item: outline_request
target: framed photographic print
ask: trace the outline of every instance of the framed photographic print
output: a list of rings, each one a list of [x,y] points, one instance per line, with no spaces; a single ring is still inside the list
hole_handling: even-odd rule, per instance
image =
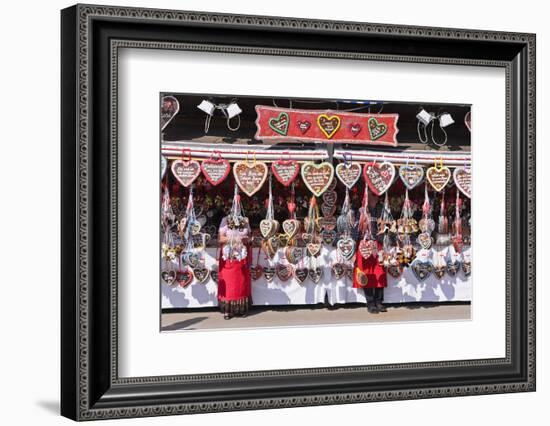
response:
[[[150,416],[527,391],[535,391],[535,35],[527,34],[148,9],[78,5],[62,10],[62,331],[61,414],[75,420]]]

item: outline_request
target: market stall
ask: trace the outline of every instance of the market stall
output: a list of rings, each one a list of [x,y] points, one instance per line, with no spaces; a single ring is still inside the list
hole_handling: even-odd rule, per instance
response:
[[[377,260],[387,271],[386,303],[470,301],[472,296],[470,217],[471,180],[471,158],[469,150],[429,150],[398,146],[398,114],[363,114],[317,110],[285,109],[256,105],[255,139],[270,143],[250,144],[226,144],[212,139],[192,140],[163,140],[161,148],[162,215],[161,252],[162,308],[188,308],[216,306],[218,302],[218,264],[220,257],[218,234],[221,218],[230,212],[237,199],[251,226],[251,278],[252,304],[259,305],[345,304],[365,301],[356,266],[357,255]],[[375,222],[368,216],[369,196],[384,214]],[[314,126],[317,132],[307,133]]]

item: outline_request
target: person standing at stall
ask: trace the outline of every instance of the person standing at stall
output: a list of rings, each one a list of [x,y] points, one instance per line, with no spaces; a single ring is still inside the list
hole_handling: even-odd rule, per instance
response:
[[[387,285],[387,281],[386,272],[383,266],[378,262],[378,256],[375,252],[366,259],[358,252],[356,256],[356,262],[354,270],[353,285],[354,288],[362,288],[365,294],[368,313],[374,313],[385,312],[388,310],[383,306],[384,289]],[[377,195],[369,193],[366,187],[362,209],[368,209],[368,215],[363,212],[361,214],[363,223],[360,222],[361,232],[368,233],[367,240],[376,241],[377,251],[381,251],[383,247],[382,243],[384,236],[390,230],[387,228],[382,228],[381,232],[377,232],[379,220],[382,218],[383,208],[384,208]]]
[[[251,231],[248,219],[241,214],[240,197],[235,186],[235,194],[230,214],[222,219],[219,229],[218,238],[220,249],[219,254],[218,304],[223,315],[225,320],[237,315],[246,316],[251,302],[251,277],[250,270],[252,259],[250,240]]]

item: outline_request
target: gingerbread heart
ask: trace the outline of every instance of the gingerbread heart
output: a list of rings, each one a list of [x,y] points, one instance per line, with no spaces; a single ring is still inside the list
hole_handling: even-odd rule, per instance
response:
[[[288,261],[292,264],[296,264],[301,261],[304,255],[304,252],[303,248],[294,246],[292,247],[286,247],[285,252],[285,256]]]
[[[336,205],[332,205],[325,203],[324,202],[321,206],[321,211],[324,217],[333,217],[336,211]]]
[[[200,257],[198,253],[196,252],[186,252],[182,254],[181,258],[182,262],[184,265],[188,265],[192,268],[197,267],[200,261]]]
[[[213,265],[211,270],[210,272],[210,276],[215,283],[218,283],[219,277],[219,272],[218,267],[217,265]]]
[[[198,266],[193,269],[193,274],[198,283],[203,283],[207,281],[210,275],[210,272],[206,267],[202,266]]]
[[[446,265],[447,273],[451,276],[455,276],[458,272],[461,266],[459,261],[458,260],[452,261],[453,260],[448,260]]]
[[[356,184],[359,179],[361,175],[361,166],[357,163],[353,163],[349,164],[345,163],[340,163],[336,166],[335,171],[336,175],[341,182],[349,189],[350,189]]]
[[[344,270],[346,278],[353,280],[353,277],[354,269],[353,265],[348,264],[344,264]]]
[[[257,280],[263,275],[263,270],[262,266],[258,265],[254,265],[250,267],[251,276],[252,280],[256,281]]]
[[[338,239],[337,245],[337,249],[338,251],[344,259],[349,260],[352,258],[355,253],[356,244],[354,240],[350,237],[346,237],[339,240]]]
[[[185,288],[186,287],[193,281],[193,275],[191,271],[187,269],[183,270],[177,271],[176,276],[176,280],[180,286]]]
[[[388,129],[387,125],[384,123],[379,123],[374,117],[370,117],[368,121],[368,125],[369,131],[370,136],[373,141],[379,139],[387,133]]]
[[[184,187],[189,187],[199,175],[201,170],[200,165],[197,161],[193,160],[186,161],[182,160],[176,160],[172,162],[171,169],[174,176]]]
[[[329,246],[333,244],[336,239],[337,235],[336,231],[334,230],[330,230],[326,229],[321,232],[321,237],[323,241],[324,244],[329,245]]]
[[[422,218],[418,223],[419,230],[425,233],[430,233],[434,231],[435,227],[435,222],[434,220],[430,218],[426,219]]]
[[[403,271],[402,267],[398,265],[389,265],[386,269],[387,272],[394,278],[399,278]]]
[[[339,130],[341,123],[340,117],[335,115],[331,116],[324,114],[320,114],[317,118],[317,123],[320,129],[325,136],[329,139]]]
[[[428,169],[426,173],[426,177],[431,186],[439,193],[448,183],[451,177],[451,172],[449,168],[444,166],[437,167],[433,166]]]
[[[266,251],[271,258],[273,258],[275,254],[276,254],[280,244],[279,240],[276,236],[272,236],[266,240],[266,245],[267,249]]]
[[[160,111],[160,127],[163,131],[172,120],[179,111],[180,109],[179,101],[173,96],[163,96]]]
[[[274,276],[276,271],[274,267],[268,266],[264,266],[263,268],[263,272],[265,279],[269,282],[273,281]]]
[[[331,268],[332,274],[336,280],[338,280],[342,278],[345,274],[345,267],[343,263],[334,263]]]
[[[324,216],[319,219],[319,223],[321,227],[325,230],[333,230],[336,228],[336,224],[337,220],[334,216]]]
[[[309,244],[308,243],[313,241],[313,236],[311,233],[303,232],[300,237],[305,244]]]
[[[283,230],[289,239],[291,239],[295,237],[299,231],[300,229],[300,223],[298,220],[294,219],[288,219],[283,222],[282,226]]]
[[[462,167],[456,167],[453,173],[453,178],[455,183],[457,187],[463,194],[469,198],[471,198],[471,169]]]
[[[424,171],[422,167],[413,165],[407,165],[399,167],[399,175],[405,186],[410,190],[411,190],[421,183],[424,177]]]
[[[423,232],[418,235],[417,240],[418,244],[424,249],[428,249],[431,247],[432,243],[432,239],[429,233],[425,232]]]
[[[439,279],[441,279],[444,275],[446,271],[446,265],[437,265],[433,267],[433,272],[435,276]]]
[[[367,259],[372,256],[376,256],[378,249],[377,244],[375,240],[361,240],[358,246],[358,250],[361,256],[365,259]]]
[[[287,246],[289,239],[287,235],[285,234],[278,234],[277,237],[279,245],[279,247],[283,247]]]
[[[193,221],[188,224],[191,234],[192,235],[197,235],[199,234],[202,227],[201,223],[197,220]]]
[[[296,161],[292,160],[277,160],[272,163],[271,168],[273,174],[278,181],[285,186],[288,186],[294,181],[298,174],[300,169],[299,165]]]
[[[230,165],[228,161],[220,158],[221,159],[210,159],[204,160],[201,164],[201,169],[203,174],[209,183],[216,186],[224,181],[228,175],[231,169]]]
[[[309,190],[317,197],[323,194],[328,188],[333,180],[334,172],[334,168],[331,163],[325,162],[318,164],[307,162],[301,166],[301,173],[304,183]]]
[[[165,271],[161,271],[161,278],[166,284],[171,285],[175,283],[176,279],[176,271],[172,270],[166,271],[168,270],[163,270]]]
[[[423,261],[417,258],[411,264],[411,268],[414,274],[419,281],[422,281],[429,277],[433,271],[433,265],[431,261],[427,260],[428,261]]]
[[[308,275],[308,268],[296,268],[294,272],[294,276],[299,283],[301,284],[307,279]]]
[[[239,161],[234,164],[233,171],[234,177],[237,184],[246,195],[251,196],[260,190],[266,179],[268,174],[268,168],[266,164],[262,162],[258,162],[250,163],[242,161]]]
[[[293,269],[291,265],[285,264],[278,264],[276,268],[276,274],[279,279],[280,280],[284,282],[288,281],[293,275]]]
[[[464,119],[465,126],[467,127],[470,132],[471,132],[471,113],[472,112],[468,111],[465,116]]]
[[[264,238],[268,238],[274,235],[275,235],[278,230],[279,226],[279,222],[275,220],[269,219],[263,219],[262,221],[261,219],[259,226],[260,232]]]
[[[314,256],[318,255],[321,249],[321,244],[319,243],[311,242],[306,245],[306,248],[310,256]]]
[[[310,267],[308,270],[308,275],[311,280],[316,284],[319,282],[322,276],[322,269],[319,267]]]
[[[282,111],[277,117],[273,117],[269,119],[268,123],[269,127],[277,133],[283,136],[287,135],[290,121],[288,113]]]
[[[467,261],[469,262],[464,261],[462,264],[462,269],[464,273],[465,276],[469,276],[471,273],[471,262]]]
[[[328,191],[323,194],[322,197],[324,203],[330,205],[330,206],[335,205],[337,198],[337,192],[332,190],[333,191]]]
[[[370,162],[365,164],[363,172],[364,178],[372,192],[378,195],[385,193],[389,188],[393,182],[395,175],[395,168],[392,163],[385,161],[380,163],[376,162]]]

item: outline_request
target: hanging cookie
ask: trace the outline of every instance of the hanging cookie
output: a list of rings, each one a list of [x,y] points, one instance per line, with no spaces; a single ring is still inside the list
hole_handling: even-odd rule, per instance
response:
[[[169,285],[172,285],[176,283],[176,271],[174,270],[164,270],[162,271],[161,272],[161,278],[163,282]]]
[[[313,266],[315,267],[310,267],[308,270],[308,276],[315,284],[319,283],[320,280],[322,276],[322,268],[318,266]]]
[[[307,279],[309,271],[308,268],[302,267],[298,268],[297,267],[294,271],[294,276],[298,282],[300,284],[301,284]]]
[[[179,159],[172,162],[171,170],[174,176],[182,186],[189,187],[195,180],[200,174],[201,169],[199,162],[191,159],[191,155],[189,150],[188,158],[187,160]]]
[[[461,167],[456,167],[453,173],[453,178],[455,183],[457,187],[463,194],[469,198],[471,198],[471,168]]]
[[[436,161],[434,165],[427,170],[426,175],[427,180],[435,191],[441,192],[449,182],[451,177],[451,172],[449,168],[443,165],[443,161],[441,158],[439,162]]]
[[[395,168],[393,164],[386,161],[380,163],[376,162],[369,162],[365,164],[363,171],[364,178],[371,191],[377,195],[381,195],[387,191],[393,182],[395,175]]]
[[[219,185],[226,179],[230,172],[231,167],[228,161],[222,158],[221,154],[217,151],[217,157],[212,156],[210,159],[204,160],[201,164],[201,169],[203,174],[209,183],[215,186]]]
[[[273,174],[278,181],[285,186],[289,186],[296,178],[300,170],[298,162],[289,158],[287,159],[274,161],[271,165],[271,169]]]
[[[349,260],[354,256],[355,252],[355,241],[350,237],[346,237],[339,240],[338,239],[337,245],[337,249],[339,253],[344,259]]]
[[[301,173],[304,183],[309,190],[317,197],[323,194],[328,188],[333,180],[334,172],[334,168],[331,163],[325,162],[318,164],[311,162],[305,162],[301,168]]]
[[[279,280],[283,282],[285,282],[289,280],[293,275],[293,269],[291,265],[287,264],[283,264],[279,263],[276,268],[276,274]]]
[[[412,190],[421,183],[424,177],[424,170],[421,166],[413,165],[407,165],[409,164],[399,167],[399,175],[402,181],[408,190]]]
[[[233,169],[234,179],[243,192],[250,197],[251,196],[260,190],[266,179],[268,174],[268,168],[266,164],[262,162],[258,162],[254,159],[251,163],[247,161],[239,161],[234,164]]]
[[[188,286],[193,280],[193,275],[191,271],[191,270],[186,268],[182,270],[178,270],[176,274],[176,280],[179,285],[184,288]]]
[[[331,268],[332,274],[336,280],[340,280],[345,274],[345,266],[342,262],[338,262],[333,264]]]
[[[411,263],[411,268],[414,274],[419,281],[423,281],[430,276],[433,271],[433,263],[429,260],[422,260],[418,258]]]
[[[351,154],[344,154],[344,162],[337,165],[335,171],[336,175],[341,182],[349,189],[350,189],[356,184],[360,177],[362,169],[360,164],[351,162]]]
[[[204,265],[200,265],[194,268],[193,269],[193,273],[195,280],[199,283],[204,283],[208,280],[210,276],[210,272],[208,268],[207,269]]]

